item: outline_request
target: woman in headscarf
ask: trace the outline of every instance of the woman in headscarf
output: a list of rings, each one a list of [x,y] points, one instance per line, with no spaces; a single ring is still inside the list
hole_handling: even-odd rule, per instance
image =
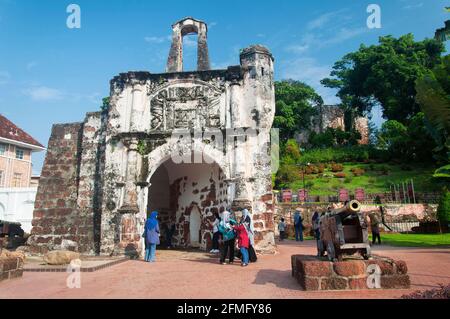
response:
[[[234,261],[234,256],[235,238],[234,231],[232,228],[232,224],[235,224],[235,221],[231,217],[231,213],[227,211],[222,212],[221,220],[219,224],[219,228],[222,234],[223,242],[221,254],[220,259],[220,263],[224,265],[226,264],[225,260],[226,260],[228,253],[229,255],[229,262],[231,265]]]
[[[159,224],[157,219],[158,213],[157,211],[153,211],[150,216],[146,221],[144,233],[144,237],[146,244],[146,248],[145,261],[150,262],[155,262],[156,252],[156,246],[160,244],[160,238],[159,240],[160,233]]]
[[[242,212],[242,218],[241,223],[244,225],[248,235],[249,241],[249,245],[248,249],[249,255],[249,261],[252,262],[256,262],[257,258],[256,253],[254,249],[254,226],[252,216],[248,209],[244,209]]]
[[[252,217],[250,213],[247,209],[244,209],[242,212],[242,218],[241,223],[244,224],[245,227],[247,231],[250,242],[250,245],[254,246],[254,227]]]

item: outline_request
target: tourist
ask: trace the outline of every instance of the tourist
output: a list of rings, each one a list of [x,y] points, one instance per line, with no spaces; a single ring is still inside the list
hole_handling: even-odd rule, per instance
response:
[[[315,211],[312,217],[312,225],[314,233],[314,236],[316,240],[317,247],[318,253],[318,257],[320,254],[320,249],[319,245],[320,237],[320,216],[318,212],[316,211]]]
[[[379,226],[379,221],[375,213],[373,213],[368,216],[370,216],[370,220],[372,235],[372,242],[373,246],[376,242],[376,239],[378,239],[378,243],[379,245],[381,244],[381,240]]]
[[[299,208],[297,208],[295,213],[294,216],[294,223],[295,235],[296,241],[303,241],[303,222],[301,214],[301,209]]]
[[[224,211],[222,214],[220,223],[219,224],[219,230],[222,235],[222,242],[223,240],[222,250],[220,258],[220,263],[224,265],[226,264],[226,259],[229,255],[229,262],[231,265],[234,261],[235,234],[234,229],[233,231],[232,225],[237,223],[231,218],[231,213],[228,211]]]
[[[242,212],[243,214],[241,222],[245,227],[247,231],[247,234],[249,238],[249,245],[248,249],[249,255],[249,261],[252,262],[256,262],[257,260],[256,251],[255,253],[254,247],[255,243],[254,242],[254,228],[253,219],[249,210],[245,208]]]
[[[219,224],[221,219],[219,213],[215,212],[214,215],[215,218],[213,222],[210,222],[210,224],[213,228],[212,248],[213,249],[209,252],[212,253],[219,253],[219,238],[220,240]]]
[[[234,225],[233,228],[236,232],[236,236],[238,240],[238,247],[240,250],[242,256],[241,259],[241,266],[246,267],[244,266],[248,266],[249,260],[249,254],[248,250],[249,246],[249,238],[245,227],[242,223],[238,225]]]
[[[282,242],[285,237],[286,224],[284,218],[281,218],[281,220],[278,225],[279,235],[279,240]]]
[[[251,246],[254,246],[254,229],[253,220],[250,213],[248,209],[244,209],[242,212],[243,216],[242,217],[241,222],[245,227],[249,238],[249,242]]]
[[[176,227],[173,216],[169,220],[168,224],[166,226],[166,245],[168,249],[171,249],[172,247],[172,238],[175,232],[176,228]]]
[[[156,262],[156,246],[160,244],[160,238],[159,240],[160,233],[159,224],[157,219],[158,213],[157,211],[153,211],[150,216],[146,221],[145,228],[143,236],[145,240],[146,244],[146,248],[145,261],[150,262]]]

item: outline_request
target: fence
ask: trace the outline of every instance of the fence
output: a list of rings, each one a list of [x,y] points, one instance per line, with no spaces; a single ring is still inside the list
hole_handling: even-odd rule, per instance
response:
[[[343,202],[342,198],[342,194],[330,195],[309,195],[306,190],[306,197],[303,192],[295,193],[289,190],[283,190],[281,191],[275,191],[275,196],[278,202],[294,202],[292,203],[306,202],[317,203],[321,202],[326,203],[334,203]],[[383,193],[369,193],[354,195],[356,194],[348,194],[348,198],[346,200],[358,199],[362,204],[399,204],[406,203],[405,199],[388,192]],[[440,193],[428,192],[430,193],[415,193],[415,203],[438,204],[440,197]]]

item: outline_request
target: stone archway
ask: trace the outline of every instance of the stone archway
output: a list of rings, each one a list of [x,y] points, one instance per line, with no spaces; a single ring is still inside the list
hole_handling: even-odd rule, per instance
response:
[[[161,243],[164,248],[166,243],[165,234],[171,219],[175,222],[176,228],[172,243],[176,247],[197,247],[206,251],[211,245],[212,236],[208,220],[212,220],[214,213],[223,211],[229,206],[228,187],[224,170],[217,162],[185,163],[177,164],[170,158],[163,158],[159,166],[150,170],[147,203],[147,212],[158,211],[161,231]]]

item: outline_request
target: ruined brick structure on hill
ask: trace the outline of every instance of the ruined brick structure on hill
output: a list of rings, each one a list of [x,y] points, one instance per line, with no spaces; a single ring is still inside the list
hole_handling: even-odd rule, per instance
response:
[[[345,130],[345,119],[344,112],[339,105],[323,105],[318,107],[317,115],[311,118],[311,129],[316,133],[322,133],[328,128],[340,129]],[[354,129],[361,134],[361,138],[358,144],[365,145],[369,144],[369,121],[367,117],[355,117],[353,124]],[[299,144],[309,143],[308,142],[310,131],[305,131],[298,134],[296,138]]]
[[[257,250],[270,253],[275,251],[271,178],[271,161],[267,151],[275,111],[272,55],[265,47],[256,45],[243,49],[240,54],[240,65],[210,71],[207,44],[207,25],[201,21],[191,18],[186,18],[173,25],[173,37],[167,65],[167,73],[131,72],[119,74],[111,80],[110,103],[108,110],[87,114],[83,122],[53,126],[36,199],[32,234],[29,240],[33,253],[43,253],[49,250],[68,247],[83,253],[109,255],[142,253],[142,233],[147,212],[159,210],[162,231],[169,220],[173,219],[176,224],[174,244],[180,247],[192,246],[207,249],[211,240],[211,228],[208,221],[213,219],[213,212],[220,212],[229,207],[237,211],[246,208],[251,209],[255,223],[255,240]],[[198,33],[198,71],[183,72],[182,37],[191,33]],[[173,161],[181,155],[184,163]]]

